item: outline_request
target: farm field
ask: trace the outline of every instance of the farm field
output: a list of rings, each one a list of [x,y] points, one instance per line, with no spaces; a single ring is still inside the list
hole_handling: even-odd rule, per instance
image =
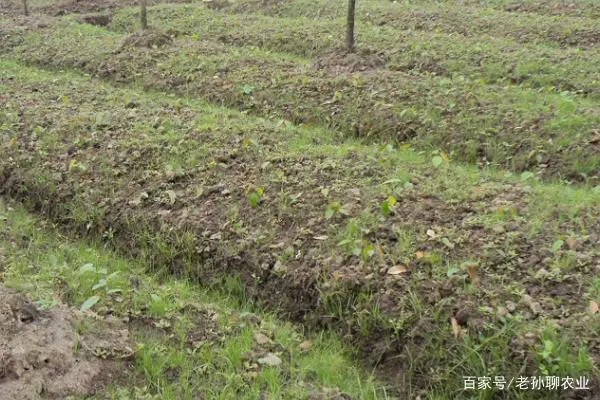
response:
[[[0,208],[1,285],[15,288],[42,304],[63,304],[74,309],[93,297],[90,313],[100,320],[135,315],[145,326],[125,324],[133,341],[143,344],[126,359],[131,374],[97,391],[96,398],[248,398],[593,399],[599,396],[600,312],[600,7],[593,1],[421,1],[417,2],[357,1],[357,52],[344,51],[345,6],[326,0],[151,2],[148,14],[151,30],[139,31],[136,2],[60,2],[32,0],[30,16],[23,16],[18,2],[0,5],[0,193],[11,206]],[[587,376],[588,390],[464,390],[464,377]],[[78,283],[77,268],[99,262],[119,271],[114,293],[132,293],[134,306],[90,282]],[[216,305],[218,340],[202,339],[202,348],[191,347],[186,340],[198,326],[195,295],[203,311]],[[240,326],[233,316],[251,311],[267,322]],[[268,367],[256,360],[274,353],[282,363]],[[140,294],[131,287],[139,278],[146,282]],[[88,255],[80,246],[97,249]]]

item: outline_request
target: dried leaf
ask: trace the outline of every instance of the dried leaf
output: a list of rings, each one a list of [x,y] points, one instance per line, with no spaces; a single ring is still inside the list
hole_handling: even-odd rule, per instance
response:
[[[272,353],[268,353],[265,357],[258,359],[258,363],[262,365],[273,366],[273,367],[278,366],[282,363],[282,360],[276,355]]]
[[[419,260],[425,257],[425,253],[426,252],[418,251],[416,253],[416,259]]]
[[[534,301],[532,297],[526,294],[524,294],[521,299],[522,303],[528,306],[533,313],[534,315],[538,315],[542,313],[543,310],[539,302]]]
[[[480,280],[478,273],[479,268],[479,264],[474,262],[467,262],[465,264],[470,279],[473,284],[478,285]]]
[[[281,274],[287,272],[288,268],[279,260],[277,260],[273,267],[273,272]]]
[[[452,328],[455,338],[457,338],[460,336],[461,332],[461,328],[456,318],[452,317],[451,318],[451,322]]]
[[[589,308],[588,309],[591,315],[596,314],[600,312],[599,304],[596,301],[592,300],[591,300],[589,304]]]
[[[392,275],[396,275],[405,273],[409,270],[408,269],[405,265],[399,264],[395,266],[394,266],[389,269],[388,268],[387,274]]]
[[[168,190],[164,192],[168,195],[169,199],[169,204],[172,205],[175,203],[177,195],[176,195],[175,191],[171,190]]]
[[[313,344],[312,341],[307,340],[301,343],[300,343],[299,347],[300,351],[304,353],[309,351],[312,347]]]
[[[259,332],[254,334],[254,340],[257,344],[261,345],[265,345],[270,343],[271,341],[267,336]]]

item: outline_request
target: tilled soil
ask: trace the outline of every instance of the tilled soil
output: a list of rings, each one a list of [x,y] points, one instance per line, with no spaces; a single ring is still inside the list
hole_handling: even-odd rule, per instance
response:
[[[35,63],[54,68],[75,68],[115,82],[140,84],[147,88],[185,96],[190,95],[266,117],[283,118],[296,124],[323,124],[347,137],[360,137],[370,141],[407,141],[422,149],[434,146],[454,153],[454,157],[486,165],[499,165],[515,172],[538,171],[546,178],[559,177],[577,182],[584,180],[595,186],[600,180],[596,153],[588,141],[595,140],[595,125],[599,119],[594,103],[573,99],[574,114],[563,117],[561,107],[572,107],[559,98],[528,92],[540,109],[528,107],[520,91],[496,86],[485,87],[457,81],[449,91],[437,78],[410,75],[385,69],[385,57],[379,54],[347,55],[335,52],[317,59],[308,67],[292,61],[249,56],[239,57],[231,46],[215,42],[175,39],[155,31],[127,36],[99,30],[93,35],[79,37],[75,26],[59,30],[56,24],[41,29],[25,24],[0,30],[0,52],[17,57],[27,63]],[[559,124],[569,127],[568,121],[582,125],[577,134],[559,131]],[[568,146],[555,138],[564,135]]]
[[[168,266],[174,275],[190,276],[208,284],[225,276],[240,275],[250,296],[308,326],[333,328],[365,350],[371,360],[404,379],[402,366],[411,363],[417,371],[419,388],[427,386],[427,369],[448,370],[463,347],[450,331],[452,317],[463,333],[476,341],[508,330],[507,321],[516,321],[535,330],[542,328],[541,318],[563,327],[565,334],[589,330],[598,315],[589,315],[590,279],[599,269],[597,202],[566,212],[568,202],[542,205],[533,187],[483,175],[467,178],[454,167],[436,170],[418,162],[410,163],[410,176],[390,190],[408,163],[393,151],[358,148],[343,154],[325,154],[310,146],[299,152],[290,150],[287,137],[302,134],[300,130],[284,131],[274,124],[231,113],[226,116],[196,106],[91,81],[64,79],[38,72],[37,82],[24,83],[6,76],[6,123],[10,127],[3,149],[10,157],[0,163],[2,193],[28,202],[31,208],[80,233],[95,236],[155,266]],[[526,331],[513,334],[506,367],[525,368],[528,374],[538,374],[534,359],[540,336]],[[591,336],[587,343],[590,356],[597,361],[599,345]],[[396,197],[392,212],[382,213],[381,206],[393,192]],[[492,348],[480,351],[490,364],[499,361]],[[564,232],[572,232],[562,241],[555,241]]]
[[[17,292],[0,285],[0,400],[23,400],[36,399],[43,395],[46,399],[63,399],[70,395],[92,395],[102,384],[113,380],[123,373],[118,371],[119,363],[111,359],[127,357],[133,353],[133,346],[127,330],[120,326],[99,321],[94,323],[100,328],[80,337],[77,332],[77,324],[85,317],[73,309],[63,306],[50,309],[42,309]],[[102,354],[106,359],[99,358],[94,354]]]

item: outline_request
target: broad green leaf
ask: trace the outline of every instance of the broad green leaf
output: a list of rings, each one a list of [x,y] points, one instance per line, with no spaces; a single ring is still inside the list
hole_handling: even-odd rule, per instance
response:
[[[242,86],[242,92],[247,95],[248,95],[252,94],[255,89],[255,87],[251,85],[246,84]]]
[[[335,214],[335,210],[332,207],[328,207],[326,211],[326,217],[327,219],[331,219],[334,215]]]
[[[94,291],[101,288],[106,286],[107,284],[107,280],[105,279],[101,279],[98,283],[93,286],[92,289]]]
[[[386,201],[387,202],[383,202],[381,206],[381,211],[384,216],[389,216],[392,212],[393,211],[388,202]]]
[[[564,243],[564,241],[560,239],[554,242],[552,246],[552,250],[555,252],[559,250],[563,247]]]
[[[251,204],[252,207],[257,207],[260,203],[261,202],[261,198],[260,194],[255,191],[249,195],[249,200]]]
[[[448,248],[453,249],[454,249],[455,245],[451,242],[450,241],[448,238],[444,237],[441,240],[443,244],[447,246]]]
[[[91,309],[100,299],[100,297],[98,296],[92,296],[89,298],[82,304],[80,309],[83,311]]]
[[[362,252],[363,258],[371,258],[375,253],[375,247],[372,245],[367,245],[363,250]]]
[[[161,300],[161,297],[153,293],[150,295],[152,300],[156,302]]]
[[[79,268],[78,273],[79,274],[83,274],[89,272],[95,272],[95,268],[93,264],[89,263],[85,264]]]
[[[116,278],[119,274],[119,271],[116,271],[114,272],[109,275],[108,275],[106,279],[109,280]]]
[[[459,268],[457,266],[449,265],[447,271],[447,276],[450,277],[451,277],[459,271]]]
[[[524,171],[520,176],[521,180],[525,181],[535,177],[535,175],[534,173],[529,171]]]

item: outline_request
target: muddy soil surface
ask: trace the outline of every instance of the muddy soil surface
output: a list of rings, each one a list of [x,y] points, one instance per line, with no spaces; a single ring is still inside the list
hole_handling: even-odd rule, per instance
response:
[[[61,306],[50,309],[42,309],[18,293],[0,285],[0,400],[19,400],[43,398],[56,399],[63,399],[71,395],[92,396],[99,387],[122,376],[124,370],[121,359],[129,358],[133,353],[133,346],[127,330],[117,324],[100,321],[93,321],[93,327],[80,336],[77,331],[80,324],[85,323],[86,317],[76,310]]]

